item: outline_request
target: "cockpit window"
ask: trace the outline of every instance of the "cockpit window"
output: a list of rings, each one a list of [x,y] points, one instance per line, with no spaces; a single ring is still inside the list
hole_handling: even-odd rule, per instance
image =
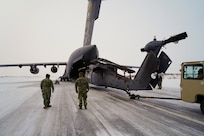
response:
[[[203,79],[203,65],[199,64],[195,64],[197,65],[185,65],[183,70],[184,70],[183,74],[183,78],[186,79]]]

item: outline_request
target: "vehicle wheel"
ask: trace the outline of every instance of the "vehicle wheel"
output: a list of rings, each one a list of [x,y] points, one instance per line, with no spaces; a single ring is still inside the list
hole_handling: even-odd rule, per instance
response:
[[[202,100],[200,106],[200,108],[203,114],[204,114],[204,100]]]

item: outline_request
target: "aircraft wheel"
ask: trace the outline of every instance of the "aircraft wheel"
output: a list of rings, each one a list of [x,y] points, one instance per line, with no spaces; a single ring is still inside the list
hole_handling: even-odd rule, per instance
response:
[[[204,114],[204,100],[202,100],[200,104],[200,108],[203,114]]]

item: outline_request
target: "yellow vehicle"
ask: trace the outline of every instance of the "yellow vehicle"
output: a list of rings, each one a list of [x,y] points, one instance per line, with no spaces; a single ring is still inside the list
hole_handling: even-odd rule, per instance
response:
[[[182,68],[181,69],[181,85],[180,83],[181,89],[181,99],[186,102],[196,103],[200,103],[200,108],[203,114],[204,114],[204,80],[203,76],[204,77],[203,73],[204,61],[196,61],[192,62],[185,62],[181,64]]]

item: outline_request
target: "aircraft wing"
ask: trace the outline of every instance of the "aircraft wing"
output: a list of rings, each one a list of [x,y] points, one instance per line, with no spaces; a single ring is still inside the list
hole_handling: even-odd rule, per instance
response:
[[[52,66],[51,69],[52,72],[55,73],[56,73],[58,69],[56,68],[60,66],[58,65],[67,65],[67,63],[65,62],[46,62],[44,63],[28,63],[20,64],[22,63],[16,64],[0,64],[0,67],[17,67],[21,68],[25,66],[30,66],[30,72],[33,74],[37,74],[39,72],[39,68],[36,66],[44,66],[46,69],[46,66]]]
[[[130,68],[140,68],[135,66],[130,66],[120,65],[110,61],[106,59],[100,58],[98,58],[93,60],[92,59],[91,64],[100,64],[108,67],[117,68],[121,70],[125,71],[129,73],[135,73],[135,71]]]
[[[51,63],[47,62],[45,63],[32,63],[18,64],[0,64],[0,67],[16,67],[17,66],[21,68],[21,67],[26,66],[44,66],[44,67],[52,65],[53,66],[57,65],[57,66],[61,65],[65,65],[68,63],[64,62],[49,62]]]

